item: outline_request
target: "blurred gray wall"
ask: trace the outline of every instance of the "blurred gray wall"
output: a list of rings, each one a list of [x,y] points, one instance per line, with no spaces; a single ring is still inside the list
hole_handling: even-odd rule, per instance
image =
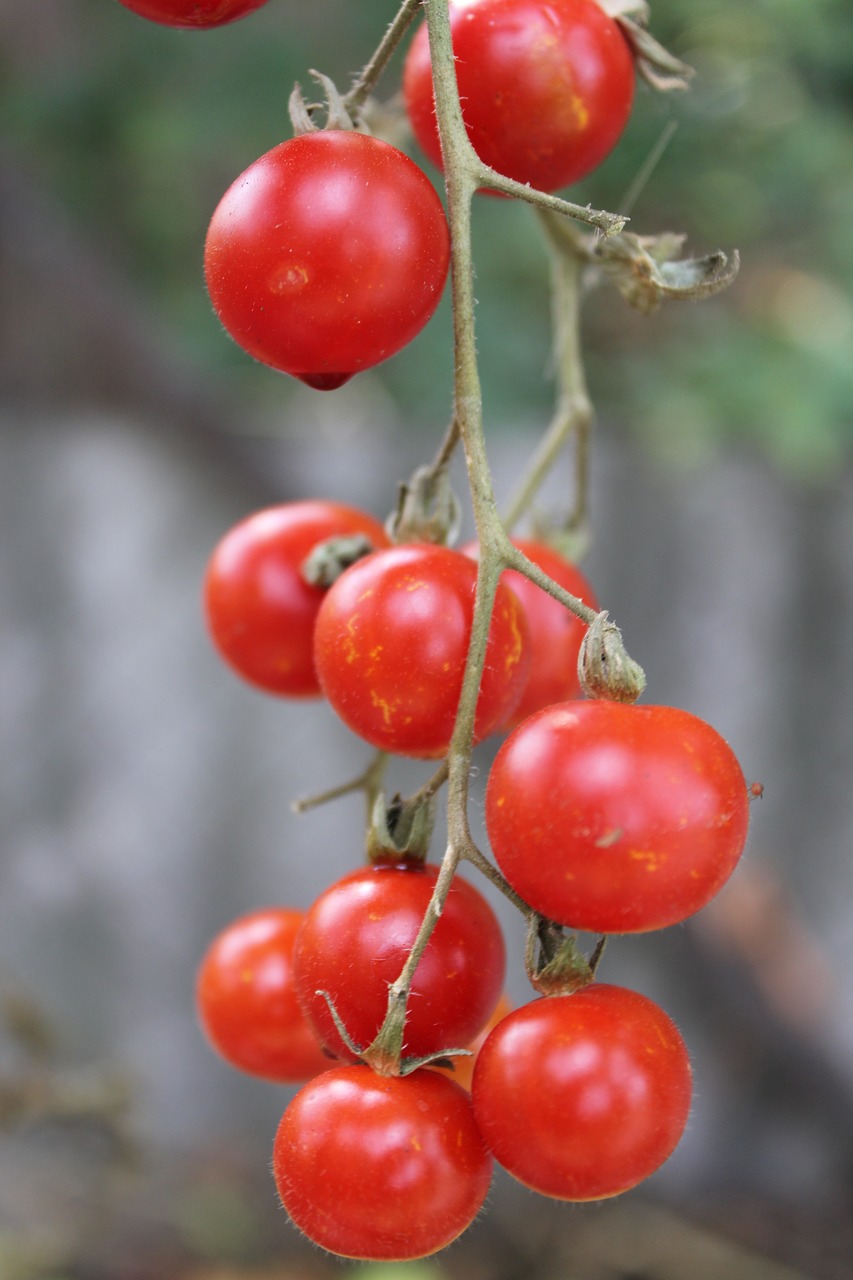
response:
[[[274,497],[331,494],[384,513],[394,501],[395,486],[435,443],[396,431],[389,406],[372,400],[369,385],[335,401],[306,393],[303,415],[222,447],[140,417],[6,409],[0,422],[0,979],[32,991],[55,1021],[66,1061],[107,1060],[127,1071],[135,1084],[133,1124],[149,1140],[186,1150],[221,1138],[266,1155],[286,1092],[233,1074],[209,1052],[194,1021],[193,972],[210,937],[235,915],[268,902],[304,904],[360,859],[364,815],[355,796],[297,818],[290,800],[357,774],[368,754],[321,703],[265,699],[221,666],[206,638],[200,604],[200,581],[213,544],[237,518]],[[690,471],[663,474],[601,428],[594,479],[595,546],[585,567],[650,679],[645,701],[679,704],[708,719],[730,740],[749,778],[763,782],[744,865],[702,923],[610,944],[601,976],[632,985],[661,1000],[683,1026],[696,1063],[696,1103],[686,1140],[652,1185],[674,1196],[739,1185],[812,1200],[849,1177],[853,1056],[853,789],[850,785],[853,704],[849,668],[853,582],[853,484],[846,474],[820,490],[796,488],[753,458],[736,456]],[[741,939],[727,952],[722,943],[742,901],[755,904],[755,872],[773,887],[748,930],[756,949],[777,947],[779,930],[791,932],[776,967],[782,990],[766,989],[767,968]],[[533,439],[493,441],[497,487],[504,497]],[[516,1002],[527,998],[517,920],[495,898],[511,938],[510,990]],[[408,762],[392,773],[391,784],[407,789],[428,775],[430,767]],[[476,827],[491,748],[480,749],[473,807]],[[555,477],[548,493],[557,502],[566,478]]]

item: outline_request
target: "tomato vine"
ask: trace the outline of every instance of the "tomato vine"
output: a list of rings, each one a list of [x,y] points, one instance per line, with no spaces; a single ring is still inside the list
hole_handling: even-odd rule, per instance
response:
[[[677,708],[635,707],[646,678],[573,563],[589,538],[588,474],[593,413],[582,360],[581,301],[587,285],[610,284],[636,309],[649,313],[666,300],[709,296],[732,282],[738,255],[682,258],[683,237],[629,232],[627,215],[574,204],[550,191],[594,167],[617,140],[631,107],[635,72],[661,91],[684,87],[690,71],[651,38],[645,0],[561,0],[545,14],[534,0],[405,0],[371,56],[346,93],[315,71],[325,101],[309,105],[297,85],[290,100],[295,137],[259,159],[229,189],[211,220],[205,259],[210,298],[225,327],[250,354],[326,393],[400,349],[430,319],[449,265],[453,315],[453,410],[434,460],[410,477],[385,528],[365,513],[325,502],[290,504],[250,517],[223,539],[207,570],[207,611],[214,642],[237,673],[275,695],[323,696],[377,755],[358,778],[297,802],[298,812],[358,789],[366,793],[368,865],[330,887],[299,923],[251,918],[217,940],[203,967],[198,998],[210,1039],[236,1065],[280,1080],[298,1077],[297,1056],[317,1074],[285,1112],[275,1143],[275,1176],[285,1206],[313,1240],[350,1257],[405,1258],[433,1252],[462,1231],[484,1202],[493,1154],[520,1180],[548,1195],[579,1200],[619,1193],[654,1171],[678,1143],[690,1104],[690,1067],[683,1041],[665,1013],[641,995],[594,981],[607,935],[667,927],[701,909],[732,872],[747,838],[748,788],[731,749],[710,726]],[[486,446],[476,340],[471,208],[483,191],[531,204],[550,252],[557,394],[554,413],[503,515],[499,513]],[[426,24],[410,48],[406,85],[411,124],[443,169],[447,219],[425,174],[400,151],[371,135],[374,89],[421,10]],[[479,1044],[502,994],[504,943],[489,906],[456,872],[468,862],[511,900],[527,920],[526,970],[541,999],[501,1018]],[[573,441],[576,491],[560,522],[525,539],[515,534],[547,475]],[[482,736],[509,730],[487,785],[486,820],[495,863],[477,846],[468,820],[472,750]],[[123,0],[129,7],[172,25],[223,25],[259,3]],[[431,777],[410,797],[384,797],[383,774],[392,754],[438,760]],[[464,456],[476,541],[466,555],[450,548],[460,519],[448,469],[458,449]],[[475,1044],[471,1102],[438,1069]],[[447,785],[447,832],[440,864],[427,864],[437,791]],[[349,1063],[324,1072],[305,1034],[332,1055]],[[602,935],[588,958],[567,929]],[[525,138],[526,111],[543,114],[536,145]]]

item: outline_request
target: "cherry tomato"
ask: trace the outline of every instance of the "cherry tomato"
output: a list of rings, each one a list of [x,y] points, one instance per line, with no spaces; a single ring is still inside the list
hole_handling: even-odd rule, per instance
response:
[[[119,0],[125,7],[150,20],[166,25],[179,28],[211,28],[223,25],[245,16],[261,7],[268,0]]]
[[[615,146],[630,116],[635,79],[631,50],[617,23],[593,0],[452,0],[450,13],[452,38],[463,116],[470,139],[481,160],[501,174],[544,191],[552,191],[582,178],[597,166]],[[426,27],[422,26],[411,44],[405,64],[403,86],[407,110],[415,136],[429,159],[441,165]]]
[[[529,717],[509,736],[497,754],[486,788],[486,823],[495,857],[510,884],[537,912],[572,928],[604,933],[637,932],[665,927],[694,914],[714,896],[735,868],[746,839],[749,807],[745,780],[733,752],[716,731],[702,720],[678,708],[591,701],[557,704]]]
[[[294,980],[301,1005],[317,1036],[332,1053],[347,1061],[355,1060],[336,1030],[327,1002],[319,992],[327,991],[351,1038],[360,1049],[369,1046],[378,1032],[386,1014],[389,987],[400,975],[429,904],[439,870],[432,865],[392,864],[362,867],[328,888],[307,912],[294,949]],[[505,945],[498,919],[481,893],[458,875],[454,878],[443,910],[415,973],[406,1018],[404,1054],[418,1058],[446,1048],[465,1048],[486,1024],[500,997],[505,969]]]
[[[328,591],[317,619],[314,656],[320,683],[334,710],[356,733],[377,748],[398,754],[427,758],[445,755],[451,737],[461,691],[473,616],[477,568],[467,556],[439,545],[409,544],[373,553],[347,569]],[[504,722],[513,710],[528,674],[530,659],[527,624],[519,602],[507,585],[498,586],[475,722],[475,739],[480,741]]]
[[[207,568],[204,587],[206,615],[210,634],[220,655],[242,677],[268,693],[298,697],[319,696],[321,692],[313,661],[314,626],[326,589],[308,584],[300,570],[315,545],[343,535],[364,534],[374,547],[386,547],[389,540],[381,523],[368,514],[342,504],[325,501],[303,501],[276,506],[254,513],[231,529],[217,546]]]
[[[691,1101],[691,1071],[685,1044],[670,1017],[647,997],[617,986],[593,985],[574,994],[540,998],[508,1015],[490,1034],[477,1057],[471,1099],[480,1132],[496,1159],[518,1180],[544,1195],[577,1202],[620,1194],[654,1172],[672,1153],[684,1130]]]
[[[521,603],[528,621],[531,659],[528,678],[520,699],[504,728],[512,728],[532,713],[554,703],[578,697],[580,692],[577,668],[579,651],[587,629],[586,624],[518,571],[507,570],[502,580],[512,588]],[[531,539],[513,539],[514,545],[561,586],[598,612],[600,606],[592,587],[578,568],[545,543]],[[460,549],[475,558],[478,552],[477,543],[472,543]]]
[[[250,355],[319,389],[334,389],[360,370],[376,365],[404,347],[428,322],[441,298],[449,263],[449,231],[438,195],[422,171],[398,149],[376,138],[354,132],[331,130],[307,134],[284,142],[257,160],[228,188],[212,217],[205,245],[205,273],[212,304],[227,331]]]
[[[237,919],[215,938],[203,960],[197,978],[197,1006],[202,1026],[215,1050],[232,1066],[251,1074],[280,1083],[304,1081],[331,1065],[302,1013],[294,990],[292,958],[295,939],[304,914],[291,908],[267,908]]]
[[[467,1093],[435,1072],[421,1070],[404,1077],[381,1077],[365,1066],[345,1066],[325,1072],[303,1088],[284,1112],[273,1145],[273,1170],[280,1198],[296,1226],[319,1246],[345,1257],[391,1261],[413,1259],[434,1253],[454,1240],[475,1219],[489,1188],[493,1164],[476,1127]]]

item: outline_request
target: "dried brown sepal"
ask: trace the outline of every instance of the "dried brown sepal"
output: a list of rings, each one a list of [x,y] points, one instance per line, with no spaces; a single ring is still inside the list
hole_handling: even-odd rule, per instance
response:
[[[649,237],[638,236],[632,233],[624,233],[596,245],[592,257],[630,305],[646,315],[655,311],[665,299],[678,300],[695,300],[711,296],[722,291],[732,283],[739,271],[740,259],[737,250],[730,255],[721,251],[699,258],[678,258],[684,243],[684,236],[671,233]]]
[[[572,935],[565,935],[561,927],[548,920],[534,915],[528,922],[525,961],[527,975],[534,989],[542,995],[554,995],[567,994],[583,989],[593,981],[594,970],[579,948],[576,938]]]
[[[356,126],[348,110],[343,96],[329,77],[312,69],[309,74],[323,88],[324,100],[320,103],[306,103],[299,83],[295,84],[289,99],[288,108],[295,137],[321,129],[344,130],[354,130]],[[325,114],[325,121],[322,126],[317,124],[314,118],[319,112]]]
[[[337,536],[317,544],[300,567],[300,574],[307,584],[324,588],[330,587],[347,568],[373,551],[374,547],[369,538],[363,534]]]
[[[431,1054],[416,1058],[404,1057],[400,1060],[399,1069],[399,1076],[405,1076],[425,1066],[439,1067],[453,1071],[455,1069],[453,1059],[457,1057],[470,1057],[474,1055],[470,1049],[458,1048],[446,1048]]]
[[[637,72],[655,91],[663,93],[679,92],[688,88],[691,79],[695,73],[693,68],[674,55],[652,36],[643,23],[626,16],[619,16],[617,20],[631,47],[634,57]]]
[[[602,698],[625,703],[634,703],[645,690],[646,680],[643,670],[626,651],[619,628],[609,620],[607,611],[601,611],[590,625],[582,643],[578,660],[578,674],[581,688],[588,698]]]
[[[426,859],[435,822],[436,800],[434,796],[425,797],[419,794],[414,800],[405,800],[398,793],[388,803],[384,794],[380,792],[374,805],[366,842],[368,860],[374,863],[407,861],[422,863]]]
[[[620,25],[633,51],[638,73],[657,91],[668,92],[685,90],[695,70],[671,53],[649,33],[650,9],[645,0],[598,0],[600,7]]]
[[[408,481],[400,486],[397,508],[385,525],[393,543],[422,542],[443,545],[451,544],[458,535],[461,518],[461,507],[451,485],[445,468],[424,466],[417,469]]]
[[[650,8],[646,0],[597,0],[600,7],[611,17],[618,20],[624,18],[631,18],[641,25],[647,25],[650,19]]]

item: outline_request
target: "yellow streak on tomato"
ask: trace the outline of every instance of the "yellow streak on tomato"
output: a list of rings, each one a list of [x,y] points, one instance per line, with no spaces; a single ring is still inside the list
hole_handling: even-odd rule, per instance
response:
[[[390,700],[382,698],[376,691],[371,691],[371,702],[374,707],[381,710],[384,724],[389,727],[392,723],[393,715],[399,707],[400,703],[399,699]]]
[[[631,849],[628,856],[633,860],[643,863],[647,871],[654,872],[667,861],[667,855],[661,852],[650,850],[645,850]]]
[[[587,107],[582,98],[576,94],[571,95],[571,105],[575,118],[578,130],[584,130],[588,126],[589,120],[589,112]]]

